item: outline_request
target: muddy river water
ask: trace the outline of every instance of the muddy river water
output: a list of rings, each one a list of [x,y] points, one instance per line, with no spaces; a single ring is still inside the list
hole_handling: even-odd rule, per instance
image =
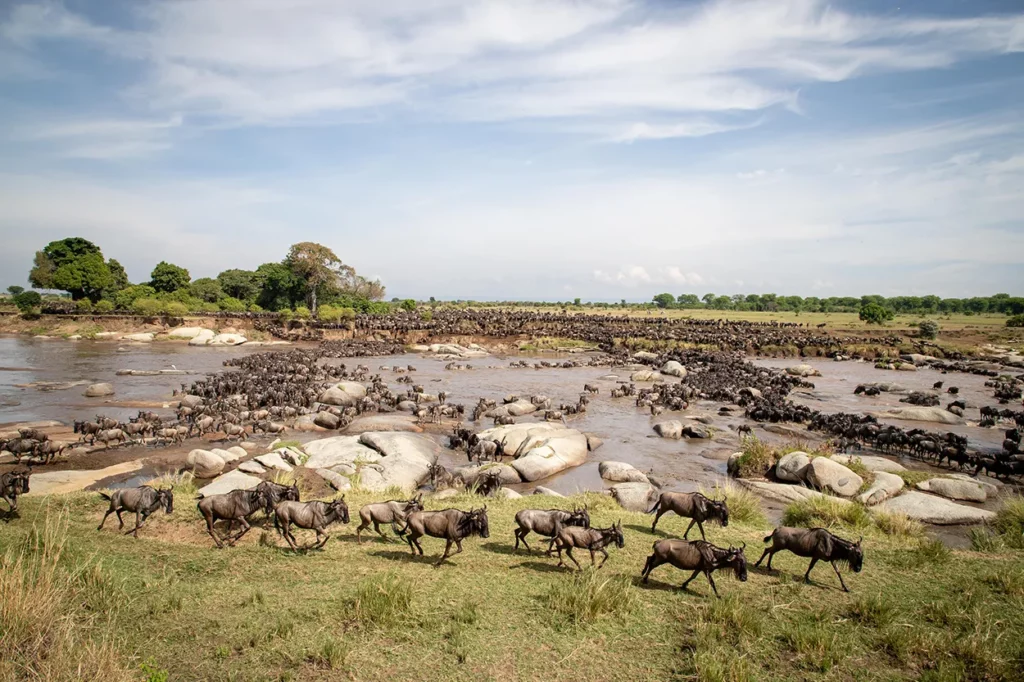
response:
[[[380,365],[416,366],[415,380],[429,392],[448,391],[450,402],[472,405],[480,396],[499,400],[507,394],[549,396],[554,404],[575,402],[585,382],[602,386],[584,416],[569,418],[569,426],[599,436],[605,443],[584,465],[539,483],[565,493],[605,487],[597,472],[599,460],[623,460],[646,472],[653,471],[670,489],[691,490],[725,475],[725,459],[739,447],[735,427],[746,422],[738,409],[735,416],[719,416],[717,403],[698,403],[683,413],[669,413],[657,418],[635,408],[631,398],[612,399],[607,395],[617,382],[610,374],[626,380],[630,372],[627,368],[590,367],[565,369],[509,368],[509,359],[496,356],[462,362],[474,369],[446,370],[447,361],[413,354],[396,356],[347,359],[348,365],[365,364],[385,378],[397,392],[405,389],[394,372],[380,370]],[[73,341],[10,337],[0,338],[0,423],[55,419],[69,425],[74,419],[91,419],[100,414],[125,420],[142,408],[172,415],[173,390],[201,375],[220,370],[225,359],[264,350],[251,347],[221,348],[193,347],[180,343],[125,344],[105,341]],[[973,450],[998,450],[1002,441],[1001,430],[977,428],[978,406],[996,403],[982,376],[923,369],[916,372],[878,371],[871,363],[759,358],[755,364],[774,368],[807,362],[823,374],[810,379],[816,386],[793,393],[793,399],[823,411],[874,412],[900,406],[898,393],[885,393],[876,397],[855,396],[852,392],[859,382],[893,381],[913,390],[930,390],[935,380],[960,387],[959,397],[969,404],[967,425],[949,426],[885,419],[901,426],[955,431],[968,436]],[[662,440],[651,429],[656,420],[695,417],[705,416],[716,430],[712,440]],[[87,383],[110,382],[116,393],[107,399],[82,397]],[[118,376],[118,369],[151,370],[182,369],[195,375]],[[752,424],[758,437],[778,441],[787,439],[787,435]],[[466,463],[464,454],[447,451],[442,462],[449,465]],[[150,457],[158,452],[139,447],[131,448],[135,458]],[[548,353],[538,357],[516,356],[528,361],[566,357]],[[904,463],[913,469],[926,467],[913,461]],[[124,479],[137,485],[139,473]],[[323,435],[301,434],[300,441]]]

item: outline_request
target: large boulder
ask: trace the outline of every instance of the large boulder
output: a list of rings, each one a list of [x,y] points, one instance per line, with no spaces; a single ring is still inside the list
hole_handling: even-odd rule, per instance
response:
[[[739,461],[745,453],[741,452],[735,452],[730,455],[727,460],[727,471],[729,474],[734,476],[738,474],[739,470]]]
[[[556,497],[563,497],[565,496],[552,489],[541,486],[537,486],[532,493],[535,495],[546,495]]]
[[[587,440],[588,450],[592,452],[595,451],[603,445],[603,440],[595,435],[590,433],[585,433],[586,438]]]
[[[961,525],[983,523],[996,517],[993,512],[956,503],[943,498],[916,491],[909,491],[886,501],[874,507],[883,511],[903,514],[918,521],[939,525]]]
[[[920,421],[953,425],[964,424],[963,419],[941,407],[930,407],[909,406],[892,408],[884,412],[872,413],[877,417],[902,420]]]
[[[224,449],[215,448],[210,451],[221,459],[226,463],[229,463],[245,457],[249,454],[240,448],[234,447],[226,450]],[[240,449],[242,453],[238,453]]]
[[[827,492],[843,497],[851,497],[857,493],[863,483],[863,479],[851,470],[841,464],[824,457],[813,458],[805,471],[805,479],[807,483],[819,490]]]
[[[802,364],[798,365],[792,366],[786,368],[786,372],[791,375],[800,377],[817,376],[821,376],[821,372],[807,364]]]
[[[362,384],[355,382],[341,382],[329,388],[320,395],[319,402],[329,405],[347,407],[353,406],[366,395],[366,388]]]
[[[925,365],[939,360],[933,356],[915,353],[906,353],[899,355],[901,359],[916,365]]]
[[[206,329],[202,329],[190,339],[188,343],[191,346],[206,346],[216,335],[212,330]]]
[[[737,479],[740,484],[766,498],[776,501],[786,503],[798,502],[825,497],[827,495],[812,489],[788,484],[749,479]],[[840,498],[828,497],[841,503],[847,503],[850,501]]]
[[[395,486],[409,492],[413,491],[427,475],[431,465],[435,464],[440,453],[441,447],[428,437],[417,434],[396,432],[367,432],[359,436],[359,442],[382,456],[374,466],[379,474],[379,479],[365,470],[361,472],[361,485],[372,490],[381,490]]]
[[[371,431],[392,431],[416,433],[422,433],[424,429],[415,422],[415,418],[410,415],[384,414],[372,414],[360,417],[352,421],[346,429],[346,433],[353,434],[359,434]]]
[[[292,430],[303,432],[323,432],[328,430],[316,424],[316,417],[312,414],[306,414],[304,415],[300,415],[294,422],[291,427]]]
[[[87,387],[84,393],[84,397],[103,397],[113,395],[115,391],[111,383],[96,383]]]
[[[528,400],[520,400],[505,406],[508,414],[514,417],[518,417],[536,412],[538,408]]]
[[[657,360],[659,356],[655,353],[647,351],[639,351],[633,354],[633,359],[639,362],[653,362]]]
[[[256,456],[254,459],[265,467],[285,471],[292,471],[293,467],[285,461],[279,452],[275,451],[262,455]]]
[[[647,476],[632,465],[624,462],[614,461],[602,461],[599,465],[599,473],[602,479],[615,482],[628,482],[649,483]]]
[[[186,461],[191,468],[195,476],[199,478],[211,478],[221,473],[225,466],[226,462],[213,452],[201,449],[194,449],[187,456]]]
[[[868,490],[857,496],[858,501],[869,506],[879,504],[899,493],[904,488],[904,481],[901,477],[894,474],[882,471],[879,471],[874,473],[874,479]]]
[[[659,373],[652,370],[639,370],[632,373],[630,379],[635,382],[643,382],[654,381],[659,378]]]
[[[178,327],[168,331],[167,336],[172,339],[191,339],[207,331],[212,339],[213,335],[213,331],[200,327]]]
[[[246,343],[247,338],[239,334],[229,333],[222,333],[216,335],[208,341],[207,345],[212,346],[236,346]]]
[[[345,491],[352,487],[351,482],[347,477],[331,470],[322,468],[318,468],[315,472],[337,491]]]
[[[806,469],[811,460],[807,453],[800,451],[795,451],[782,456],[777,462],[775,470],[775,475],[778,480],[791,483],[803,483],[805,479]]]
[[[653,506],[657,491],[650,483],[638,482],[624,482],[611,486],[611,495],[625,510],[646,513]]]
[[[698,424],[689,423],[683,426],[682,435],[688,438],[699,439],[706,439],[711,438],[711,431],[705,426]]]
[[[683,433],[683,427],[681,422],[677,420],[667,420],[669,421],[660,422],[654,425],[654,429],[659,436],[663,438],[678,439],[682,437]]]
[[[505,488],[503,487],[495,492],[494,496],[499,499],[517,499],[522,497],[522,495],[516,491],[509,488]]]
[[[265,473],[266,469],[262,465],[255,461],[251,460],[242,463],[238,465],[237,469],[244,472],[257,475]]]
[[[207,497],[218,494],[224,494],[236,490],[246,490],[253,489],[262,482],[260,478],[246,474],[236,469],[219,477],[198,491],[200,496]]]
[[[830,459],[844,465],[848,465],[851,461],[858,460],[862,463],[865,468],[873,472],[891,472],[904,471],[907,469],[897,462],[878,456],[851,455],[841,454],[833,454]]]
[[[340,417],[330,412],[324,411],[319,411],[313,419],[313,423],[316,425],[329,430],[334,430],[339,428],[341,421]]]
[[[587,455],[587,438],[583,433],[556,423],[533,423],[501,426],[483,431],[477,435],[481,439],[504,444],[505,453],[517,455],[511,465],[524,481],[534,481],[584,463]]]
[[[337,436],[308,442],[302,447],[309,456],[304,466],[312,469],[321,468],[331,468],[341,463],[353,465],[357,462],[363,463],[379,461],[382,457],[377,451],[361,443],[359,436]]]
[[[970,481],[939,477],[919,482],[917,488],[949,499],[976,502],[984,502],[987,497],[986,489],[976,482]]]
[[[142,332],[140,333],[133,333],[122,336],[122,341],[143,342],[153,342],[155,335],[150,332]]]
[[[518,472],[510,466],[505,464],[495,465],[469,465],[455,468],[453,472],[465,482],[466,486],[472,486],[479,478],[485,474],[497,473],[499,482],[503,485],[509,485],[523,482]]]
[[[661,374],[681,378],[685,378],[687,375],[686,367],[677,361],[671,360],[664,363],[660,369]]]

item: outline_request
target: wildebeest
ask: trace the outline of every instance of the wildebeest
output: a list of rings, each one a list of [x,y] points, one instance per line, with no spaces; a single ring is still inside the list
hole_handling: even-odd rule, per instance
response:
[[[653,533],[662,515],[671,511],[683,517],[690,518],[691,521],[684,534],[684,539],[688,537],[689,532],[696,523],[704,540],[706,538],[702,523],[711,520],[718,521],[724,527],[728,526],[728,511],[726,502],[713,500],[698,492],[692,493],[666,492],[661,494],[658,501],[647,513],[657,513],[651,528]]]
[[[764,542],[772,541],[772,546],[767,548],[754,566],[759,566],[766,555],[768,559],[767,569],[771,570],[771,559],[777,551],[788,550],[801,557],[812,559],[804,576],[805,582],[810,582],[809,574],[819,559],[830,562],[839,579],[844,591],[849,592],[835,562],[845,562],[856,572],[860,573],[863,563],[863,552],[860,539],[855,543],[841,538],[822,528],[804,528],[780,527],[764,538]]]
[[[117,490],[110,495],[101,492],[100,496],[105,500],[109,501],[110,505],[97,529],[101,530],[110,514],[115,513],[119,523],[118,530],[122,530],[124,525],[121,512],[135,513],[136,517],[135,527],[124,534],[130,534],[137,538],[137,532],[153,512],[162,507],[167,515],[173,512],[173,491],[169,488],[156,490],[150,486],[143,486],[134,488]]]
[[[473,534],[477,534],[484,539],[490,537],[486,505],[481,509],[472,509],[467,512],[452,508],[439,511],[418,511],[408,515],[405,527],[398,530],[399,535],[409,534],[406,539],[414,555],[418,552],[422,557],[423,551],[418,539],[425,535],[438,538],[443,538],[447,541],[445,551],[434,566],[439,566],[449,557],[452,544],[457,546],[455,554],[462,553],[461,540]]]
[[[518,528],[514,531],[515,539],[514,551],[518,550],[520,542],[529,550],[529,546],[526,541],[526,537],[531,531],[550,539],[546,554],[550,555],[553,550],[556,520],[564,526],[576,526],[584,528],[590,528],[590,519],[588,510],[584,507],[583,509],[575,508],[571,511],[555,509],[544,510],[536,509],[527,509],[519,511],[514,518]]]
[[[268,517],[274,510],[279,502],[286,501],[300,501],[300,494],[296,481],[291,486],[287,486],[269,481],[264,481],[257,485],[255,489],[262,492],[265,500],[264,511]]]
[[[392,500],[364,505],[360,509],[359,514],[361,522],[356,531],[357,543],[361,543],[361,531],[367,528],[372,524],[375,530],[383,539],[388,539],[380,529],[380,524],[388,523],[392,525],[392,529],[396,532],[396,523],[405,523],[409,514],[423,509],[421,502],[421,494],[409,500]]]
[[[338,520],[345,524],[349,523],[349,511],[343,495],[338,499],[328,502],[317,500],[303,503],[289,500],[280,502],[275,508],[274,524],[277,530],[286,540],[293,551],[298,549],[295,539],[290,530],[291,523],[302,529],[311,529],[315,531],[317,541],[311,548],[322,548],[330,537],[325,531],[326,527]]]
[[[219,549],[224,546],[214,529],[214,523],[218,520],[239,521],[242,525],[242,530],[235,538],[230,538],[230,524],[228,529],[229,537],[228,541],[231,546],[251,529],[246,518],[261,508],[265,508],[266,493],[262,490],[235,490],[228,493],[208,496],[200,498],[197,507],[207,524],[208,531]]]
[[[667,563],[682,570],[693,570],[692,574],[679,588],[685,590],[698,574],[704,573],[708,580],[716,597],[720,597],[711,574],[716,570],[730,566],[734,569],[736,578],[744,583],[747,579],[747,561],[744,553],[745,543],[739,548],[731,547],[723,549],[705,541],[691,541],[676,539],[663,539],[653,543],[653,553],[647,558],[642,574],[643,582],[647,584],[650,573],[658,566]]]
[[[26,471],[10,471],[0,475],[0,499],[2,499],[9,505],[9,513],[12,514],[17,511],[17,498],[18,496],[29,492],[29,478],[31,474],[31,470]]]
[[[591,554],[592,566],[595,565],[595,552],[601,552],[603,556],[602,562],[596,568],[602,567],[608,557],[608,553],[604,548],[613,543],[621,549],[624,545],[624,537],[622,533],[621,520],[607,529],[593,528],[584,528],[573,526],[564,526],[559,522],[555,521],[554,545],[558,553],[559,562],[557,566],[565,566],[562,556],[563,549],[579,570],[583,570],[572,554],[572,548],[587,549]]]

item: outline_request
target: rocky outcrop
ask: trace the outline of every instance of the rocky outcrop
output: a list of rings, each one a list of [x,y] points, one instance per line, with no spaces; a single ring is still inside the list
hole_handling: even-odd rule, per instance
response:
[[[206,346],[216,335],[212,330],[206,329],[201,329],[199,332],[190,338],[188,345],[193,346]]]
[[[614,461],[602,461],[599,465],[599,473],[602,479],[615,482],[628,482],[649,483],[647,476],[632,465],[624,462]]]
[[[338,436],[308,442],[303,447],[308,456],[305,466],[312,469],[321,468],[331,468],[341,463],[353,465],[357,463],[376,462],[381,459],[381,455],[375,450],[362,444],[357,436]]]
[[[332,430],[338,429],[341,423],[340,417],[330,412],[324,411],[319,411],[312,421],[315,425],[325,429]]]
[[[352,407],[366,395],[366,388],[359,382],[340,382],[329,388],[319,396],[319,402],[328,405],[346,407]]]
[[[517,424],[497,427],[483,431],[478,434],[480,439],[498,443],[504,442],[505,453],[517,453],[517,457],[511,462],[511,466],[518,472],[523,481],[536,481],[585,462],[588,450],[586,435],[574,429],[568,429],[560,424],[545,423],[541,424]]]
[[[943,498],[916,491],[910,491],[879,504],[875,508],[883,511],[903,514],[918,521],[939,525],[962,525],[982,523],[991,520],[996,516],[993,512],[956,503]]]
[[[819,457],[811,460],[806,470],[805,479],[808,484],[819,490],[843,497],[852,497],[858,492],[863,483],[863,479],[851,470],[841,464],[824,457]]]
[[[899,493],[904,488],[904,480],[900,477],[894,474],[882,471],[879,471],[874,473],[874,479],[867,491],[858,495],[857,499],[862,503],[870,506],[879,504]]]
[[[983,503],[987,498],[986,489],[977,483],[972,481],[939,477],[919,482],[916,487],[921,490],[935,494],[949,499]]]
[[[178,327],[168,331],[167,336],[171,339],[192,339],[206,332],[212,339],[214,335],[212,331],[201,327]]]
[[[660,369],[661,374],[681,378],[685,378],[687,375],[687,370],[682,364],[675,360],[671,360],[664,363]]]
[[[589,433],[585,433],[587,441],[588,450],[592,452],[595,451],[603,445],[603,440],[593,434]]]
[[[786,368],[786,372],[791,375],[800,377],[817,376],[821,376],[820,371],[807,364],[802,364],[798,365],[792,366]]]
[[[201,449],[194,449],[188,455],[186,459],[187,463],[191,468],[195,476],[199,478],[212,478],[217,475],[224,469],[226,462],[213,452]]]
[[[270,469],[277,469],[283,471],[292,471],[293,467],[282,458],[281,454],[275,451],[253,458],[263,466]]]
[[[630,377],[633,382],[645,382],[654,381],[659,378],[659,373],[652,370],[639,370],[632,373]]]
[[[683,433],[683,427],[681,422],[677,420],[669,420],[655,424],[653,428],[658,435],[663,438],[678,439],[682,437]]]
[[[86,397],[102,397],[114,395],[114,387],[109,383],[95,383],[88,386],[83,395]]]
[[[471,344],[468,348],[457,344],[433,344],[428,347],[429,352],[441,355],[455,356],[461,358],[480,358],[489,356],[487,351],[477,344]]]
[[[853,461],[858,460],[868,470],[874,472],[890,472],[906,471],[905,467],[898,463],[883,457],[873,456],[835,454],[829,458],[843,465],[848,465]]]
[[[347,477],[334,471],[328,469],[318,468],[315,472],[337,491],[345,491],[352,487],[351,482]]]
[[[777,462],[775,470],[775,475],[778,480],[791,483],[803,483],[805,479],[806,469],[810,462],[810,458],[807,453],[800,451],[795,451],[782,456]]]
[[[121,337],[121,340],[133,342],[152,342],[156,336],[150,332],[141,332],[139,333],[134,333],[126,334]]]
[[[254,460],[249,460],[251,461],[244,462],[238,465],[237,470],[256,475],[265,473],[266,469],[258,462]]]
[[[963,424],[964,420],[941,407],[925,407],[912,406],[892,408],[886,411],[872,413],[875,417],[903,420],[921,421],[951,425]]]
[[[849,501],[842,498],[834,498],[812,489],[788,484],[748,479],[738,479],[738,483],[768,499],[786,503],[798,502],[817,498],[828,497],[840,503],[849,503]]]
[[[440,446],[428,437],[416,434],[393,432],[367,432],[359,436],[359,442],[377,452],[381,457],[375,468],[380,474],[379,484],[375,476],[369,480],[361,476],[361,485],[372,490],[381,490],[395,486],[409,492],[413,491],[427,475],[430,466],[435,464],[440,453]]]

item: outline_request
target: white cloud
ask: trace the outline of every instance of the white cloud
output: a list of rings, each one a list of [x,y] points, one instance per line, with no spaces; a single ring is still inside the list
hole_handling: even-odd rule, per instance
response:
[[[172,147],[171,133],[183,124],[182,116],[178,115],[165,119],[82,119],[36,122],[27,126],[13,128],[10,132],[16,138],[44,141],[52,144],[59,155],[71,158],[109,159],[141,157]]]
[[[684,273],[677,265],[653,268],[654,274],[650,274],[649,269],[639,265],[630,265],[621,268],[614,272],[607,272],[603,270],[595,270],[593,274],[594,280],[606,284],[611,284],[622,287],[633,288],[640,286],[653,284],[662,285],[698,285],[704,283],[704,278],[694,272]]]

